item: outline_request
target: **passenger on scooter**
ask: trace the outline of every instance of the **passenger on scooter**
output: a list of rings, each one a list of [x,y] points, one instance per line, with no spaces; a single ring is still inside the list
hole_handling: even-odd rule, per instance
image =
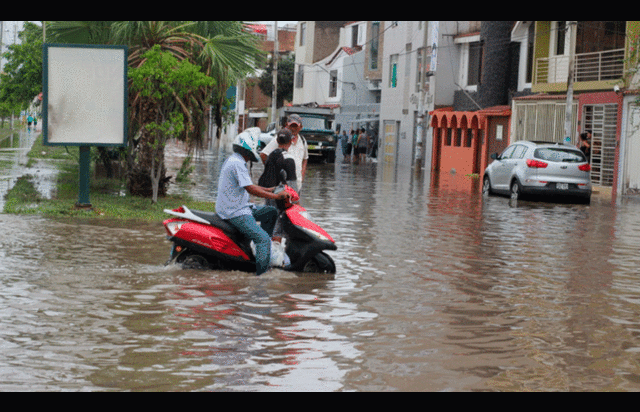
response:
[[[287,185],[297,191],[297,181],[295,159],[286,151],[291,147],[293,135],[290,130],[283,128],[276,134],[276,140],[278,144],[278,148],[269,154],[264,169],[263,173],[259,179],[258,184],[263,187],[269,188],[277,186],[280,182],[281,170],[285,171],[287,175]],[[266,204],[275,206],[275,201],[267,198]]]
[[[246,163],[248,161],[257,162],[260,158],[257,151],[260,128],[250,128],[239,134],[233,141],[233,153],[224,163],[221,169],[216,202],[216,212],[221,218],[226,220],[255,243],[256,267],[256,275],[260,275],[268,270],[270,262],[271,248],[271,239],[277,216],[277,208],[270,206],[258,206],[249,202],[251,195],[268,199],[285,200],[291,196],[285,192],[274,194],[272,188],[266,188],[253,184]],[[257,222],[261,222],[261,227]]]
[[[273,188],[279,184],[282,169],[286,172],[286,184],[297,191],[297,186],[296,167],[294,159],[287,151],[291,147],[293,135],[289,129],[283,128],[276,134],[276,140],[278,144],[278,148],[270,153],[267,159],[263,173],[257,182],[261,187]],[[280,242],[283,234],[280,219],[277,219],[273,234],[273,240]],[[277,207],[276,201],[272,199],[265,199],[265,205]]]
[[[309,156],[308,151],[308,146],[306,140],[299,134],[302,129],[302,118],[296,114],[291,114],[288,118],[285,127],[292,132],[292,144],[288,151],[294,159],[296,166],[297,186],[296,190],[300,195],[302,188],[303,182],[306,172],[307,164]],[[263,164],[265,164],[269,154],[278,147],[276,139],[272,139],[260,153]]]

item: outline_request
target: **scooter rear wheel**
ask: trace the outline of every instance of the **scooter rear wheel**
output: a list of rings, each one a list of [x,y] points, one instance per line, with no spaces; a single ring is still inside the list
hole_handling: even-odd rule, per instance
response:
[[[182,262],[182,269],[186,269],[205,270],[210,268],[210,264],[206,258],[200,255],[196,254],[188,254]]]
[[[327,254],[323,252],[317,254],[305,264],[303,268],[303,272],[310,273],[323,273],[334,274],[336,271],[336,267],[334,262],[332,258]]]

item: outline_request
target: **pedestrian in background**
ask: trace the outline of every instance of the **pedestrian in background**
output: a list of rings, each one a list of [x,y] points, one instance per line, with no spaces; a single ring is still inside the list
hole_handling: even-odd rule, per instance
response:
[[[341,145],[344,157],[344,162],[348,161],[348,158],[350,158],[351,147],[350,136],[346,134],[348,133],[344,129],[341,138]]]
[[[302,119],[298,114],[293,114],[288,117],[286,126],[285,127],[291,131],[293,137],[291,145],[287,152],[293,157],[296,164],[297,189],[299,196],[302,189],[303,180],[306,173],[307,164],[309,155],[306,141],[299,133],[302,128]],[[264,165],[265,164],[270,153],[278,147],[277,139],[273,139],[260,153],[260,157]]]
[[[365,162],[366,160],[367,151],[368,145],[368,136],[364,128],[361,128],[360,131],[358,138],[358,145],[357,143],[358,150],[359,162]]]
[[[377,158],[378,140],[378,135],[376,131],[374,129],[373,135],[371,138],[372,144],[372,148],[370,157],[373,159]]]
[[[357,163],[358,157],[357,148],[359,133],[359,129],[354,129],[356,130],[351,130],[351,137],[352,149],[351,153],[353,154],[353,159],[352,159],[354,163]]]
[[[587,159],[588,162],[590,162],[591,149],[591,145],[590,141],[591,133],[588,131],[580,134],[580,138],[577,146],[584,154]]]

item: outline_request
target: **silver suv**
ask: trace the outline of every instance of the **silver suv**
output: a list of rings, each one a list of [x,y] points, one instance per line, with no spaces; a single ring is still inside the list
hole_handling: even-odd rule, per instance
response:
[[[495,153],[490,156],[494,160],[485,170],[483,180],[483,194],[501,193],[509,195],[515,200],[524,194],[571,196],[577,197],[585,203],[589,203],[592,190],[590,178],[590,165],[583,152],[572,146],[546,142],[519,141],[509,146],[500,154]]]

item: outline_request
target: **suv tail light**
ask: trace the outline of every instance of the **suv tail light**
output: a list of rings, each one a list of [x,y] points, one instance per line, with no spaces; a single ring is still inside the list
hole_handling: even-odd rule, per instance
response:
[[[546,168],[548,165],[549,164],[543,161],[532,159],[527,159],[526,162],[527,166],[531,168]]]
[[[591,170],[591,167],[589,163],[585,163],[578,166],[579,170],[583,171],[588,172]]]

